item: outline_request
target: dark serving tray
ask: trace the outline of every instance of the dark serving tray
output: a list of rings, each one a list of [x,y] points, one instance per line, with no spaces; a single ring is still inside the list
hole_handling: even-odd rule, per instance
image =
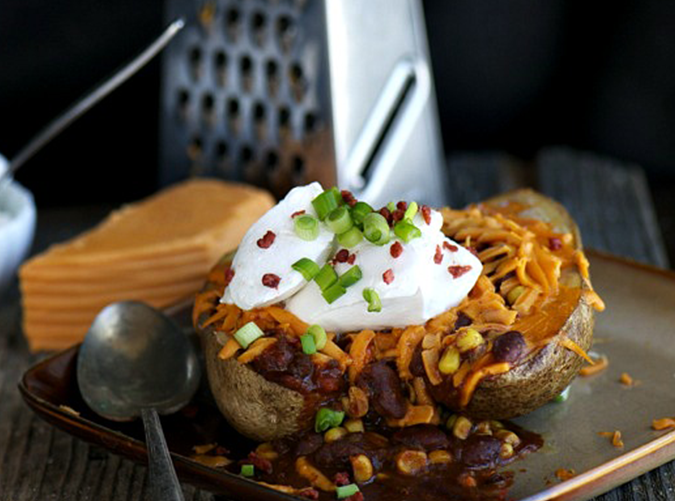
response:
[[[542,435],[545,440],[544,449],[508,466],[515,474],[515,481],[508,498],[533,500],[584,500],[605,492],[647,471],[675,458],[675,430],[657,432],[651,429],[652,419],[675,416],[675,274],[598,253],[590,253],[594,285],[607,304],[607,311],[597,315],[594,350],[609,357],[609,368],[596,376],[576,379],[572,386],[569,400],[562,404],[551,404],[514,421],[517,425]],[[19,388],[27,404],[41,417],[66,432],[137,462],[147,462],[141,422],[121,423],[104,420],[89,410],[79,394],[75,374],[78,345],[35,364],[23,375]],[[255,446],[231,428],[211,401],[208,389],[204,386],[189,406],[174,415],[162,417],[162,424],[180,480],[234,499],[273,501],[297,499],[221,469],[206,466],[190,458],[193,446],[216,442],[230,450],[235,457],[242,457]],[[622,431],[624,447],[617,449],[599,432]],[[559,468],[574,469],[577,475],[561,483],[554,474]],[[638,381],[632,388],[618,382],[623,371]]]

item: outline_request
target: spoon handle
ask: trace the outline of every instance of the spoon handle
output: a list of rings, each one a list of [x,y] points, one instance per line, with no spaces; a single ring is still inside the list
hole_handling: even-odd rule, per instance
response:
[[[155,409],[142,409],[142,418],[144,426],[148,456],[148,475],[150,499],[156,501],[184,501],[184,497],[172,462],[164,436],[158,414]]]

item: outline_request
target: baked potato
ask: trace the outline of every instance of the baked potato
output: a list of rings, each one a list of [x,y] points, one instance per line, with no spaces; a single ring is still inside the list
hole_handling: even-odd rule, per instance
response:
[[[256,440],[267,441],[308,430],[315,424],[315,415],[322,406],[342,410],[351,418],[373,416],[373,420],[386,420],[387,427],[405,427],[420,424],[439,424],[446,409],[478,418],[507,419],[533,411],[561,393],[580,370],[592,341],[593,309],[601,310],[604,305],[592,288],[577,226],[561,205],[531,190],[517,190],[461,211],[442,209],[445,234],[477,255],[485,268],[469,296],[458,306],[428,321],[425,325],[379,332],[365,331],[329,337],[330,349],[309,357],[313,366],[295,379],[287,375],[305,359],[292,359],[293,342],[308,326],[278,306],[246,312],[218,302],[229,281],[228,274],[233,254],[224,256],[211,273],[194,306],[193,322],[202,340],[209,383],[221,412],[240,433]],[[269,336],[242,351],[230,334],[244,323],[254,319]],[[276,371],[261,363],[274,350],[284,350],[285,366]]]

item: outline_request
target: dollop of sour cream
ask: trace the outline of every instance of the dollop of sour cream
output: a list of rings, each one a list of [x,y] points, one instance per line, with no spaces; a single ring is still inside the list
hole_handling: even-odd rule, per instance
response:
[[[411,222],[421,230],[421,236],[406,243],[393,235],[386,245],[377,245],[365,239],[347,251],[337,245],[335,235],[321,222],[318,238],[309,242],[295,235],[292,215],[302,211],[315,216],[311,201],[324,190],[317,182],[306,186],[295,188],[279,203],[249,229],[239,247],[232,266],[234,275],[221,301],[234,304],[243,309],[251,309],[285,301],[285,308],[306,323],[321,325],[325,330],[338,333],[367,329],[379,330],[423,324],[431,318],[459,304],[471,290],[481,273],[482,265],[479,259],[465,248],[445,236],[441,231],[443,220],[439,212],[431,210],[427,219],[418,213]],[[327,303],[316,281],[308,281],[291,265],[303,257],[311,259],[320,267],[330,261],[339,276],[354,266],[359,266],[362,278],[347,288],[345,293],[331,303]],[[380,311],[368,311],[368,303],[364,298],[364,289],[375,290],[381,302]],[[268,248],[261,248],[258,242],[269,230],[275,234],[274,242]],[[280,279],[274,288],[274,281],[262,279],[270,272]]]

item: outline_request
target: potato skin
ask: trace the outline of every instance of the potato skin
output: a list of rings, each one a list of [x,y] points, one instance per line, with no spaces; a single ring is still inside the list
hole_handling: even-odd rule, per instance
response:
[[[262,442],[271,440],[292,434],[306,427],[305,397],[299,393],[267,380],[246,365],[239,363],[236,359],[222,360],[217,356],[221,347],[212,331],[208,329],[200,332],[207,372],[208,381],[215,400],[221,412],[232,426],[244,436]]]
[[[466,410],[469,415],[479,418],[507,419],[529,413],[553,399],[567,387],[578,373],[584,362],[582,358],[560,345],[557,341],[562,337],[566,336],[586,351],[591,348],[594,322],[593,308],[587,301],[583,291],[590,288],[577,271],[572,271],[566,280],[580,285],[582,291],[579,302],[558,333],[552,337],[549,343],[506,374],[486,378],[477,387]],[[576,249],[583,249],[578,228],[569,214],[560,204],[531,190],[524,189],[507,193],[486,201],[487,205],[498,205],[507,201],[521,202],[536,208],[533,215],[537,218],[553,224],[559,230],[573,233]]]
[[[217,357],[221,347],[217,340],[212,327],[201,329],[197,327],[202,341],[209,384],[218,407],[230,424],[242,434],[255,440],[266,441],[283,437],[308,429],[320,401],[267,380],[247,366],[232,359],[223,361]],[[560,330],[548,344],[505,374],[488,377],[478,384],[465,413],[478,418],[506,419],[528,413],[543,405],[562,392],[577,374],[583,363],[580,357],[560,345],[556,340],[565,335],[586,351],[591,347],[593,327],[593,309],[582,292],[579,302]],[[572,232],[577,249],[581,249],[581,240],[577,226],[564,208],[552,200],[531,190],[517,190],[486,201],[487,205],[498,205],[508,201],[515,201],[534,206],[531,216],[552,223],[559,232]],[[590,288],[577,271],[572,271],[566,279],[584,290]],[[229,254],[221,259],[220,265],[230,262],[233,255]],[[214,285],[206,283],[206,290]]]

